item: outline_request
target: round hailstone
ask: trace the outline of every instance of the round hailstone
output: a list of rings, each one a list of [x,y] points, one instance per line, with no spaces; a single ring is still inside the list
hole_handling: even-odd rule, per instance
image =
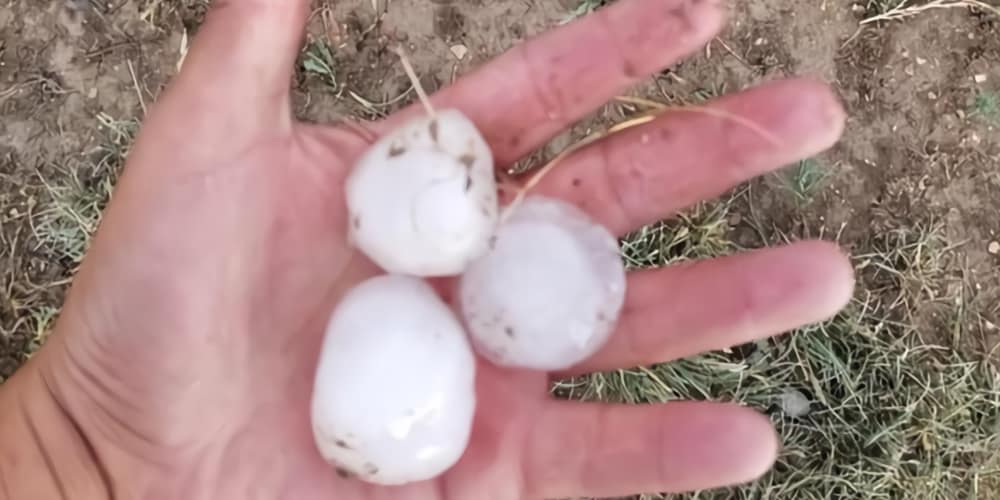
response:
[[[388,272],[426,277],[458,275],[470,261],[487,251],[489,239],[496,227],[499,209],[492,153],[473,123],[458,110],[441,110],[433,117],[421,116],[404,124],[372,145],[357,162],[346,183],[345,192],[350,221],[349,238],[362,252]]]
[[[530,195],[498,228],[492,250],[469,266],[461,278],[459,288],[461,309],[476,350],[497,365],[551,371],[567,368],[589,357],[605,344],[614,328],[624,300],[626,281],[624,265],[619,253],[616,238],[573,205],[559,200]]]
[[[450,468],[463,454],[469,438],[475,407],[475,365],[474,354],[458,318],[427,283],[418,278],[398,275],[383,275],[364,282],[349,292],[335,310],[328,325],[317,368],[312,405],[312,425],[316,443],[321,454],[327,461],[367,482],[385,485],[395,485],[430,479]]]

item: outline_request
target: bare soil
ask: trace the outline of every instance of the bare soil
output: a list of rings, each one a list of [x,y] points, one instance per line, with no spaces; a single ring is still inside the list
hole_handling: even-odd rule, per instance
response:
[[[704,52],[636,88],[636,93],[664,101],[690,102],[785,76],[812,75],[834,83],[851,114],[844,140],[833,151],[811,161],[825,174],[804,196],[787,187],[802,165],[753,182],[732,223],[733,239],[752,247],[797,237],[818,236],[837,239],[856,255],[889,251],[889,245],[939,232],[950,245],[942,244],[932,270],[914,269],[914,281],[884,279],[859,257],[859,267],[875,297],[902,320],[909,320],[927,341],[960,347],[974,356],[989,352],[997,345],[1000,319],[1000,256],[989,252],[991,242],[1000,241],[1000,117],[977,110],[977,98],[1000,95],[1000,18],[963,8],[932,11],[902,21],[858,26],[866,8],[847,1],[748,0],[736,3],[730,27]],[[40,240],[33,219],[53,199],[51,185],[67,175],[95,189],[120,162],[107,162],[109,124],[137,121],[175,71],[186,37],[193,36],[206,7],[202,1],[93,3],[63,0],[52,2],[9,1],[0,10],[0,293],[0,380],[11,374],[37,344],[46,320],[37,311],[57,309],[75,263]],[[345,116],[378,117],[414,99],[409,83],[388,47],[403,42],[429,90],[437,89],[510,47],[567,19],[576,2],[514,2],[393,0],[386,11],[375,12],[370,1],[316,2],[304,56],[329,48],[332,73],[324,75],[303,65],[295,78],[296,111],[305,120],[330,121]],[[619,108],[609,107],[538,153],[536,159],[551,156],[585,131],[621,117]],[[906,286],[920,287],[927,300],[920,304],[893,304],[893,295]]]

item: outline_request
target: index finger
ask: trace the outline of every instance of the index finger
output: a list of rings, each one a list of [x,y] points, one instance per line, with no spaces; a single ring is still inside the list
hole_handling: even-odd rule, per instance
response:
[[[483,133],[493,150],[498,165],[507,165],[542,145],[557,134],[639,80],[661,70],[697,50],[713,38],[723,24],[724,12],[718,0],[624,0],[567,25],[556,28],[513,49],[431,97],[434,106],[458,108],[470,117]],[[390,127],[422,111],[418,104],[388,119],[386,126]]]

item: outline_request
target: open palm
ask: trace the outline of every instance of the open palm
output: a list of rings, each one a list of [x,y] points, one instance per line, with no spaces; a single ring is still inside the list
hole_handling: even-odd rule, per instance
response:
[[[751,480],[772,465],[778,444],[767,419],[735,404],[705,403],[629,406],[554,401],[547,394],[549,377],[566,375],[503,370],[481,360],[478,373],[479,405],[470,446],[460,462],[437,481],[382,489],[340,476],[315,451],[309,419],[309,400],[323,327],[336,301],[350,286],[380,271],[347,245],[342,183],[353,161],[369,143],[353,130],[296,123],[290,113],[289,82],[307,13],[307,0],[218,1],[199,33],[180,74],[149,115],[52,338],[35,363],[60,402],[92,445],[117,498],[498,499],[621,495],[649,491],[691,490]],[[756,175],[831,146],[841,131],[843,114],[828,88],[816,82],[793,79],[722,99],[711,106],[749,120],[782,140],[780,146],[739,124],[707,114],[671,113],[585,148],[545,178],[537,190],[571,200],[620,235]],[[722,24],[722,8],[710,0],[622,0],[616,5],[515,48],[432,98],[436,106],[460,108],[482,129],[501,167],[522,157],[632,83],[672,63],[709,41]],[[835,247],[817,241],[632,275],[619,330],[605,349],[572,373],[658,362],[759,338],[830,316],[848,300],[852,283],[850,266]],[[369,128],[377,133],[420,111],[415,107]]]

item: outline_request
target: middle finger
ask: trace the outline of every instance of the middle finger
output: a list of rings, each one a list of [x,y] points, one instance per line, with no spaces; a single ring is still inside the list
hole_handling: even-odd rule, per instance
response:
[[[721,258],[632,273],[629,277],[626,303],[614,334],[605,346],[593,356],[557,377],[665,362],[709,351],[730,347],[773,335],[831,317],[850,300],[854,286],[853,271],[849,259],[832,243],[808,241],[777,248],[769,248]]]
[[[717,100],[707,106],[714,110],[711,114],[692,112],[668,112],[650,122],[602,139],[576,152],[550,170],[533,191],[544,195],[560,197],[577,205],[616,234],[624,234],[642,225],[656,221],[699,201],[716,196],[753,177],[821,152],[834,144],[842,132],[845,116],[841,106],[829,86],[803,79],[779,81]]]

